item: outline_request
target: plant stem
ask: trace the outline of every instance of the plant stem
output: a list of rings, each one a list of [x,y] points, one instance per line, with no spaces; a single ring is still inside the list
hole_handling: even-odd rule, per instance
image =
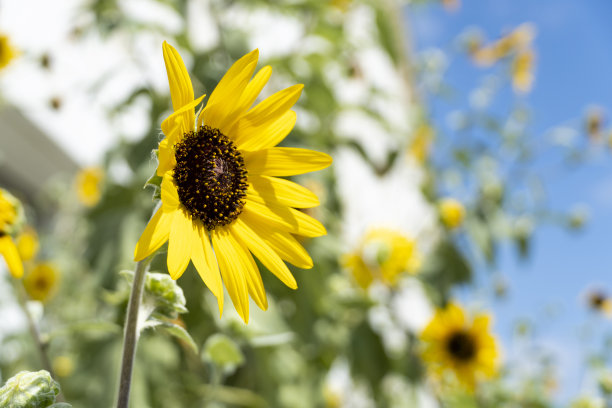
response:
[[[124,338],[119,388],[117,403],[117,408],[127,408],[128,406],[136,348],[139,337],[139,313],[142,300],[146,271],[149,265],[151,257],[137,263],[126,316]]]
[[[43,369],[49,372],[50,376],[54,379],[57,380],[50,361],[47,351],[49,345],[47,341],[43,340],[38,327],[34,319],[27,306],[27,295],[23,286],[23,285],[16,284],[17,280],[12,280],[15,282],[14,286],[18,302],[26,317],[30,333],[33,339],[39,354]],[[60,392],[56,397],[56,402],[64,402],[63,394]]]

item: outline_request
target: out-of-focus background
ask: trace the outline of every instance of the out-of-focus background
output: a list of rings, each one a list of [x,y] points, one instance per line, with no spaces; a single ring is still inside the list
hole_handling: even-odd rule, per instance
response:
[[[297,178],[320,197],[322,204],[309,214],[326,224],[328,236],[304,242],[316,265],[311,271],[292,268],[300,289],[290,291],[261,268],[271,305],[267,312],[256,311],[247,327],[229,307],[219,319],[215,300],[191,269],[177,282],[184,292],[188,311],[172,321],[184,331],[147,330],[140,342],[134,376],[133,407],[604,407],[612,405],[610,244],[612,225],[612,128],[608,120],[612,97],[611,4],[607,0],[579,1],[357,0],[120,0],[0,1],[0,186],[23,201],[28,225],[16,239],[27,271],[22,285],[3,271],[0,287],[0,373],[3,382],[21,370],[52,369],[67,401],[75,406],[108,407],[116,391],[122,327],[129,287],[120,271],[133,269],[132,251],[154,205],[151,190],[142,188],[157,166],[151,152],[162,137],[160,123],[172,109],[160,44],[166,40],[179,50],[192,77],[196,95],[209,94],[228,67],[244,53],[259,47],[261,65],[270,64],[274,71],[263,97],[296,83],[304,83],[296,128],[283,144],[325,151],[334,157],[332,168]],[[425,334],[448,303],[459,304],[469,320],[484,313],[493,321],[471,347],[484,350],[484,332],[492,334],[496,354],[454,362],[451,341],[439,345]],[[155,259],[153,270],[166,273],[164,259]]]

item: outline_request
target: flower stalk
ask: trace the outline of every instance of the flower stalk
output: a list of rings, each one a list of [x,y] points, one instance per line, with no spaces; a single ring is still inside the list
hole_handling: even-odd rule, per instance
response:
[[[146,273],[150,263],[151,256],[137,263],[128,306],[125,327],[119,389],[117,401],[117,408],[127,408],[128,406],[136,348],[139,337],[140,331],[139,325],[140,321],[139,317],[143,294]]]

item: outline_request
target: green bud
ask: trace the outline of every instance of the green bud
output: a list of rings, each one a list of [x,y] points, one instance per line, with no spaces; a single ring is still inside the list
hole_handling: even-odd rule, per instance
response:
[[[59,394],[60,390],[59,384],[51,378],[49,372],[42,370],[37,372],[32,372],[24,371],[17,373],[14,377],[10,378],[0,390],[0,407],[23,408],[46,408],[55,403],[56,396]]]
[[[144,303],[152,306],[156,312],[171,319],[175,319],[179,314],[187,312],[186,304],[186,300],[182,290],[175,281],[167,274],[161,273],[147,272],[145,279]],[[133,271],[121,271],[121,274],[132,284],[134,275]]]

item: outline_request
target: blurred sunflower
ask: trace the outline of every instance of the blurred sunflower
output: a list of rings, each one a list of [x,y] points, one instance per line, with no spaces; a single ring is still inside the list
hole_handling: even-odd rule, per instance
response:
[[[28,272],[24,278],[23,283],[26,291],[30,299],[37,300],[43,302],[47,301],[55,292],[57,288],[59,279],[59,274],[54,265],[50,263],[44,262],[36,265]]]
[[[465,208],[462,203],[457,200],[453,198],[444,198],[439,201],[438,206],[439,215],[442,222],[446,227],[450,229],[454,229],[458,227],[462,224],[465,217]]]
[[[366,233],[358,249],[352,253],[343,257],[343,265],[350,270],[358,284],[364,289],[368,288],[373,281],[377,279],[391,286],[395,285],[402,273],[416,274],[421,264],[421,258],[418,254],[415,241],[396,231],[384,228],[376,228]]]
[[[8,36],[0,33],[0,70],[4,68],[16,57],[18,53],[16,49],[12,45]]]
[[[498,354],[496,342],[493,336],[489,333],[490,317],[484,314],[478,315],[469,323],[461,306],[451,303],[444,309],[437,310],[433,318],[421,334],[421,338],[425,345],[422,356],[433,372],[439,376],[450,370],[454,373],[459,382],[472,391],[475,387],[478,379],[495,376]]]
[[[0,255],[2,255],[12,276],[16,278],[21,278],[23,274],[23,265],[17,248],[11,236],[14,233],[20,218],[20,206],[18,200],[5,190],[0,189]]]
[[[92,207],[98,203],[101,197],[101,184],[105,175],[100,168],[94,167],[90,167],[80,170],[77,174],[75,181],[75,184],[79,200],[82,204],[88,207]]]
[[[294,208],[309,208],[319,205],[316,195],[300,185],[278,177],[296,175],[327,168],[333,160],[327,154],[299,148],[274,147],[293,129],[297,115],[291,108],[300,96],[304,85],[294,85],[271,96],[252,108],[253,103],[271,75],[271,67],[265,66],[252,78],[258,58],[258,49],[237,60],[223,77],[197,117],[194,110],[204,97],[194,99],[191,81],[180,55],[173,47],[164,42],[163,50],[174,111],[162,124],[162,130],[166,137],[159,143],[157,175],[161,177],[161,205],[149,222],[135,248],[135,261],[143,260],[168,241],[167,267],[172,278],[178,280],[191,260],[205,283],[217,298],[221,313],[223,305],[223,281],[237,311],[246,323],[249,318],[249,295],[261,309],[267,309],[267,299],[259,271],[251,253],[286,285],[295,290],[297,283],[283,260],[302,268],[312,268],[312,260],[292,234],[313,237],[325,235],[326,231],[322,223]]]
[[[16,242],[19,254],[21,258],[24,262],[32,260],[37,254],[40,246],[38,236],[35,230],[31,227],[25,227],[23,231],[18,236]]]

